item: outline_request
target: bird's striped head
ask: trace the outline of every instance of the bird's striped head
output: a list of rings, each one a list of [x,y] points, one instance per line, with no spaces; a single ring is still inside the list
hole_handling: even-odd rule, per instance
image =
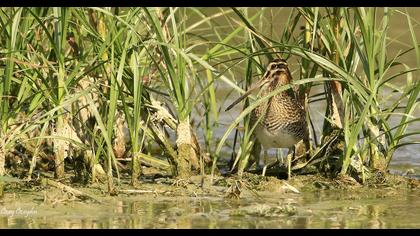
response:
[[[285,85],[290,83],[292,79],[288,66],[287,62],[283,59],[273,59],[268,65],[265,73],[264,76],[265,79],[270,82],[271,86],[278,86]]]
[[[289,84],[292,79],[291,75],[289,71],[287,62],[283,59],[274,59],[268,64],[267,69],[264,75],[258,82],[254,83],[248,91],[247,91],[240,97],[227,107],[225,111],[231,110],[230,109],[245,98],[257,89],[265,91],[269,91],[274,89],[280,86]]]

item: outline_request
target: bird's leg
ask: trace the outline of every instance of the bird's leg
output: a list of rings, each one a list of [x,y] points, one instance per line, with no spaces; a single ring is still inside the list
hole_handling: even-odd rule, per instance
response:
[[[266,155],[267,157],[267,150],[261,145],[257,156],[256,157],[255,162],[256,168],[257,170],[261,170],[261,168],[263,168],[266,162],[267,158]],[[263,150],[263,154],[262,154],[263,156],[261,157],[261,149]],[[260,163],[263,162],[262,164]]]
[[[280,164],[283,164],[283,156],[280,148],[277,148],[276,157],[276,159],[275,163],[274,162],[272,166],[276,165],[275,164],[279,164],[280,167]],[[279,157],[279,155],[281,160],[280,162]]]
[[[247,169],[251,168],[254,163],[255,163],[256,167],[257,170],[259,164],[262,146],[258,141],[259,140],[255,139],[255,142],[251,150],[251,157],[253,158],[249,158],[247,165]]]
[[[275,159],[277,160],[272,163],[268,164],[267,165],[268,159],[267,161],[268,157],[268,153],[265,148],[264,151],[265,159],[263,160],[265,160],[263,169],[262,176],[265,176],[265,172],[272,167],[280,163],[278,157]]]
[[[263,163],[265,163],[262,165],[266,165],[268,162],[268,152],[266,148],[262,148],[264,149],[264,151]]]
[[[293,158],[294,160],[296,151],[295,148],[295,146],[294,146],[291,148],[293,153],[291,156],[290,153],[287,155],[287,160],[288,164],[287,162],[288,176],[288,180],[290,180],[291,176],[291,163]],[[290,152],[290,149],[289,150]]]
[[[265,175],[267,168],[268,165],[266,165],[267,161],[267,157],[268,153],[265,147],[264,150],[264,155],[263,153],[264,157],[263,156],[264,160],[264,166],[262,172],[262,176],[266,176]]]
[[[278,148],[277,151],[276,157],[278,162],[282,164],[284,164],[284,160],[282,151],[280,151],[282,150]],[[279,157],[280,155],[280,159],[279,161]]]

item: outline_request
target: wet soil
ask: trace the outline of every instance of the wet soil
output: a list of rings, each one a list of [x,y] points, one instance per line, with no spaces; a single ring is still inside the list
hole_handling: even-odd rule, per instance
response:
[[[396,175],[386,174],[376,183],[362,185],[351,179],[344,177],[332,179],[317,175],[307,175],[295,176],[289,181],[247,173],[241,178],[236,176],[228,177],[194,176],[189,180],[164,178],[146,179],[136,188],[129,185],[129,179],[122,178],[116,188],[114,197],[109,195],[106,184],[96,183],[85,185],[70,183],[70,178],[58,181],[42,179],[27,181],[11,178],[3,179],[3,195],[0,199],[0,228],[297,228],[404,228],[419,227],[420,205],[420,181]],[[57,183],[71,188],[61,188]]]

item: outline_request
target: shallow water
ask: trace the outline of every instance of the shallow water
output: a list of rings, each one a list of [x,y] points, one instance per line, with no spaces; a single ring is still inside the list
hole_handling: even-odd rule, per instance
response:
[[[148,197],[144,196],[130,197],[100,205],[75,202],[54,207],[35,201],[23,201],[24,203],[15,202],[7,205],[0,205],[0,228],[420,228],[420,191],[398,193],[377,193],[368,190],[364,193],[352,194],[335,190],[319,190],[321,191],[283,196],[266,196],[262,199],[251,198],[236,200],[200,197],[193,198],[159,197]],[[285,206],[293,210],[286,212],[280,212],[275,210]],[[21,195],[17,197],[23,199],[32,197]]]

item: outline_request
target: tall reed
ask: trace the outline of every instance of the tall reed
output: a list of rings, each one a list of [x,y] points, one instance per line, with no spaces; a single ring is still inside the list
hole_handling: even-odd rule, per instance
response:
[[[314,157],[310,163],[321,167],[327,162],[336,164],[327,170],[336,174],[349,174],[364,181],[371,176],[372,171],[385,171],[398,147],[419,143],[406,140],[419,134],[418,130],[406,131],[420,119],[413,116],[419,102],[420,83],[417,79],[420,55],[416,34],[417,21],[405,10],[389,8],[216,8],[91,8],[0,8],[1,49],[0,54],[0,175],[6,174],[5,161],[10,152],[19,149],[29,153],[29,179],[39,169],[37,163],[53,154],[56,178],[63,178],[73,163],[79,175],[92,181],[107,181],[110,193],[115,190],[115,176],[118,182],[122,170],[130,170],[133,185],[138,185],[144,165],[156,167],[180,178],[204,172],[206,166],[211,165],[214,175],[226,152],[233,152],[232,167],[237,168],[240,174],[247,169],[249,159],[259,155],[259,145],[252,134],[255,127],[249,123],[249,113],[257,106],[289,87],[285,86],[257,100],[253,97],[245,101],[242,111],[227,125],[222,118],[234,113],[224,114],[226,100],[242,93],[263,74],[267,61],[281,56],[290,62],[295,80],[293,86],[299,86],[300,96],[310,111],[314,102],[324,102],[327,108],[325,114],[311,113],[323,117],[323,125],[319,133],[311,124],[312,116],[307,116]],[[403,15],[412,44],[392,56],[388,47],[395,42],[389,35],[393,15]],[[415,65],[404,63],[403,59],[408,56],[415,58]],[[287,16],[283,24],[278,24],[279,14]],[[219,95],[222,88],[228,93],[224,98]],[[127,158],[132,162],[129,166],[123,164]]]

